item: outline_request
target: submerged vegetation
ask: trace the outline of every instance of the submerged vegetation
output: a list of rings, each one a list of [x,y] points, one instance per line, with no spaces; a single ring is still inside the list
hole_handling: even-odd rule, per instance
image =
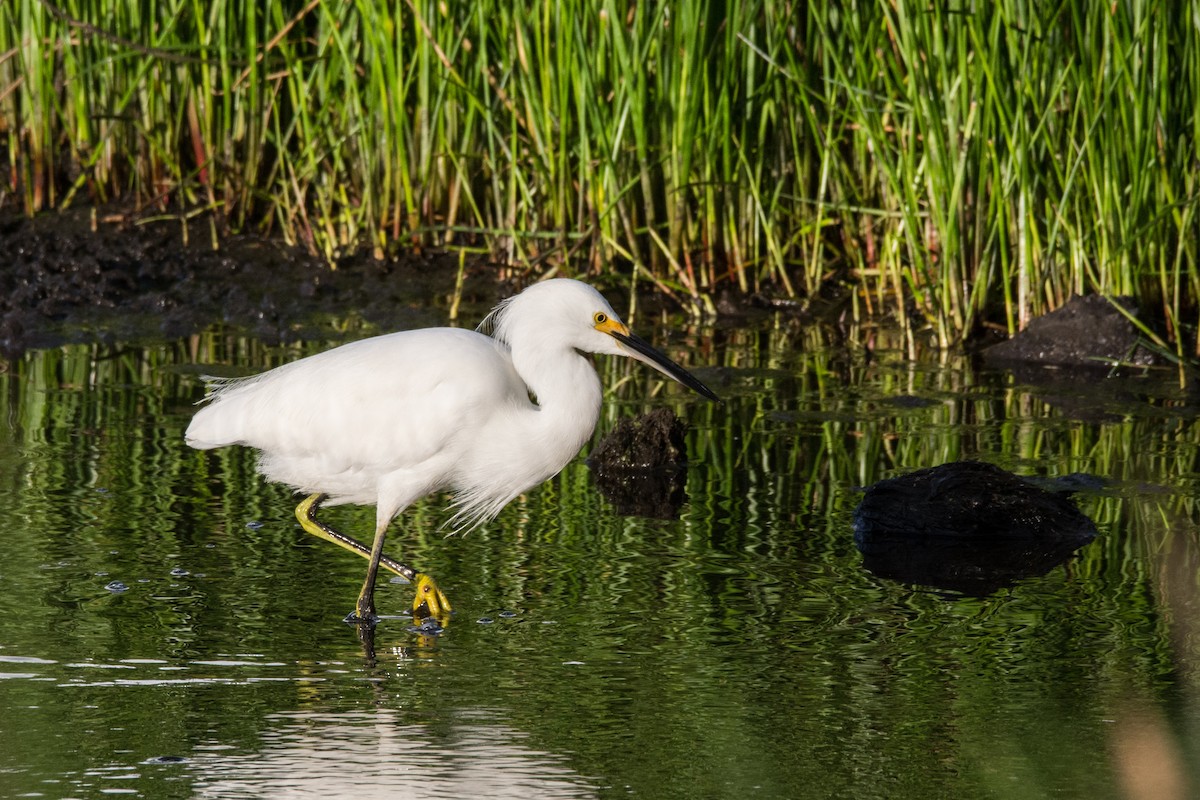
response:
[[[192,2],[185,0],[13,0],[0,6],[0,140],[7,172],[0,199],[29,213],[86,202],[132,201],[147,214],[211,212],[209,225],[281,235],[333,258],[352,247],[466,246],[513,265],[621,274],[621,280],[650,280],[701,313],[724,286],[806,299],[849,288],[855,315],[889,312],[929,327],[947,345],[988,321],[1011,331],[1080,292],[1136,296],[1160,318],[1180,355],[1192,348],[1200,295],[1196,209],[1200,171],[1200,25],[1169,3],[1064,1],[1059,3],[878,0],[852,3],[778,1],[666,4],[571,0],[555,3],[295,0]]]

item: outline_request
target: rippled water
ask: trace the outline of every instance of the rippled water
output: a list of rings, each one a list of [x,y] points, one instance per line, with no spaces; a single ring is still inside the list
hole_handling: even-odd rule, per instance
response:
[[[696,332],[665,345],[723,394],[724,405],[707,404],[628,365],[599,361],[607,385],[632,375],[608,401],[600,428],[656,405],[670,405],[690,423],[686,498],[675,520],[619,515],[581,460],[513,504],[491,526],[465,537],[444,538],[442,502],[424,501],[394,526],[388,550],[438,577],[458,611],[443,635],[428,638],[407,630],[408,587],[386,583],[376,598],[387,618],[366,643],[340,619],[353,607],[363,562],[300,531],[289,491],[257,479],[249,452],[191,452],[181,438],[199,390],[196,365],[257,369],[330,344],[272,348],[222,333],[140,348],[76,347],[29,353],[0,374],[0,760],[0,797],[296,797],[768,797],[989,798],[1195,796],[1200,555],[1195,496],[1200,440],[1191,399],[1166,374],[1033,385],[947,356],[909,357],[883,346],[832,345],[816,332],[768,320],[755,328]],[[850,533],[859,487],[895,474],[962,458],[984,459],[1025,475],[1093,474],[1106,482],[1077,498],[1102,534],[1065,564],[978,598],[879,577],[866,570]],[[365,538],[374,524],[371,509],[337,508],[322,512],[330,523]]]

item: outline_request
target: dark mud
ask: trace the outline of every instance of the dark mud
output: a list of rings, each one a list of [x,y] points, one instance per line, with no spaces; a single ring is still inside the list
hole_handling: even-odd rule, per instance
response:
[[[25,350],[81,341],[142,342],[185,337],[220,322],[270,343],[306,338],[323,317],[344,317],[350,310],[368,323],[387,330],[436,324],[444,320],[458,271],[458,256],[432,252],[379,261],[367,256],[343,258],[331,271],[329,264],[301,248],[259,237],[226,235],[214,250],[206,222],[193,223],[187,229],[178,221],[139,222],[127,215],[95,215],[89,210],[43,214],[31,219],[11,214],[0,219],[0,351],[11,357]],[[467,265],[463,317],[477,305],[485,309],[510,291],[496,280],[495,270],[479,260]]]
[[[261,236],[222,234],[214,249],[209,218],[192,221],[144,219],[121,210],[82,209],[43,213],[31,219],[12,211],[0,212],[0,356],[14,357],[24,351],[77,342],[148,343],[185,337],[219,323],[270,344],[321,337],[323,324],[353,315],[382,332],[444,324],[457,283],[459,254],[439,251],[402,252],[379,261],[364,251],[341,258],[332,265],[302,248]],[[465,261],[459,314],[465,325],[478,320],[500,300],[519,290],[530,277],[475,256]],[[743,322],[778,311],[761,296],[739,297],[724,294],[718,299],[721,316]],[[673,307],[670,299],[652,294],[639,298],[639,307],[648,312]]]

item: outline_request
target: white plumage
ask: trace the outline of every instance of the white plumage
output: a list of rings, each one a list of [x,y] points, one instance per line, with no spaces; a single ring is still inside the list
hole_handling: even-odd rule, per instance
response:
[[[386,525],[416,499],[439,490],[453,490],[458,511],[452,523],[467,528],[492,518],[513,498],[557,473],[576,455],[595,427],[603,394],[598,375],[580,351],[630,356],[646,363],[708,397],[716,396],[688,373],[630,333],[598,291],[578,281],[559,279],[539,283],[499,305],[480,328],[492,327],[493,335],[453,328],[434,328],[394,333],[347,344],[249,378],[212,382],[209,403],[196,414],[186,432],[187,443],[200,450],[239,444],[259,449],[261,474],[310,495],[328,495],[327,503],[376,504],[376,550],[381,550]],[[358,618],[373,616],[371,589],[365,585],[358,607]],[[373,586],[375,558],[367,578]]]

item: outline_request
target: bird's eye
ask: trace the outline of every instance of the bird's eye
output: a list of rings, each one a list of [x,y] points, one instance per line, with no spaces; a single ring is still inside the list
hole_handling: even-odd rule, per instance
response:
[[[598,325],[605,323],[608,319],[606,314],[602,312],[596,312],[593,319],[595,324]]]

